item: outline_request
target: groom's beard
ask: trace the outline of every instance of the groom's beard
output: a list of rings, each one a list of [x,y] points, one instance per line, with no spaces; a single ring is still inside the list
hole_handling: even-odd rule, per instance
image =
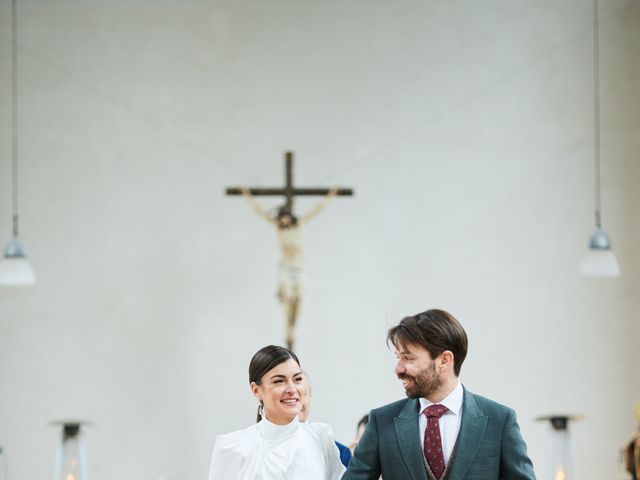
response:
[[[441,379],[436,371],[435,362],[431,362],[429,366],[415,377],[405,374],[397,375],[401,379],[407,379],[412,382],[405,387],[405,392],[408,397],[413,399],[422,398],[428,398],[441,387],[442,383]]]

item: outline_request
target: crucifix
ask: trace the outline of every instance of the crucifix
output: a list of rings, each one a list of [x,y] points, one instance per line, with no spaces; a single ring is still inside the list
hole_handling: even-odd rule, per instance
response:
[[[301,276],[303,268],[300,227],[314,217],[336,196],[353,196],[353,190],[349,188],[325,188],[321,187],[305,188],[295,187],[293,183],[293,152],[285,152],[285,186],[277,188],[240,187],[230,187],[226,189],[226,195],[242,195],[248,200],[260,216],[276,227],[281,253],[281,258],[278,269],[279,277],[277,296],[284,309],[286,325],[286,342],[289,349],[293,349],[294,341],[294,330],[299,312],[301,297]],[[325,198],[306,214],[300,217],[296,216],[293,209],[294,205],[294,199],[299,196],[321,196]],[[273,214],[269,213],[255,200],[255,196],[285,196],[285,203]]]

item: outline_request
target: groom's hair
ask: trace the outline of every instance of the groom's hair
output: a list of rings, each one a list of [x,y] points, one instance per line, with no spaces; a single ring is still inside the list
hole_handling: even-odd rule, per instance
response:
[[[398,325],[389,329],[387,337],[387,343],[391,343],[396,349],[406,344],[420,345],[428,351],[433,360],[446,350],[453,352],[454,362],[454,373],[458,377],[467,352],[468,340],[465,330],[456,318],[445,310],[432,309],[427,311],[403,318]]]

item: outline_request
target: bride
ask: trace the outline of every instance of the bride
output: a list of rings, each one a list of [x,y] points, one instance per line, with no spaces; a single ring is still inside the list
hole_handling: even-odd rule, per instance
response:
[[[254,355],[249,366],[249,378],[251,390],[259,403],[257,423],[244,429],[216,437],[208,480],[338,480],[345,470],[340,461],[339,452],[334,442],[332,430],[328,425],[320,423],[301,423],[297,418],[302,406],[301,402],[305,392],[304,379],[297,356],[291,351],[283,347],[270,345],[263,348]]]

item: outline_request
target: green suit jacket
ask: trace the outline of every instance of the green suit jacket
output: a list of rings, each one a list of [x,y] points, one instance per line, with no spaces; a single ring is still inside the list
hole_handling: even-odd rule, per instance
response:
[[[445,473],[447,480],[535,480],[532,463],[528,456],[525,443],[521,436],[514,410],[475,394],[464,389],[461,424],[454,453]],[[428,480],[422,450],[418,423],[420,402],[416,399],[405,399],[371,411],[366,429],[356,449],[347,471],[341,480],[377,480],[381,474],[384,480]]]

